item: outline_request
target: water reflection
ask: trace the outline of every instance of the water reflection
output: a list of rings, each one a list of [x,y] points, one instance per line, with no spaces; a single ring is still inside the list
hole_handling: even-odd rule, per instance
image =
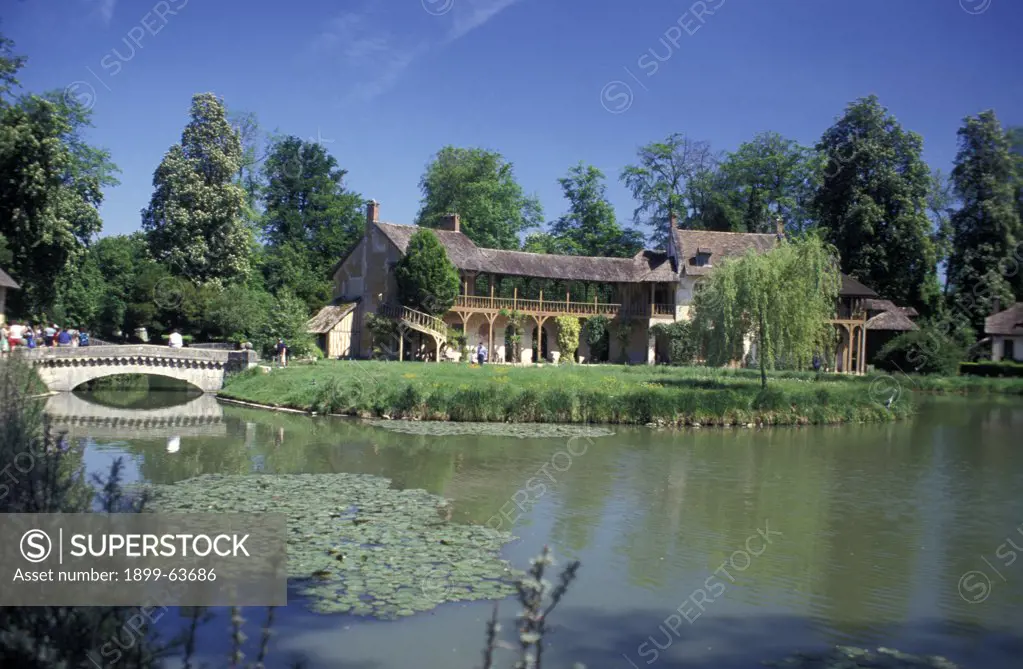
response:
[[[652,624],[645,628],[626,623],[605,638],[588,633],[551,651],[553,664],[592,659],[593,649],[616,643],[631,652],[715,573],[761,527],[782,533],[705,606],[698,621],[685,625],[686,640],[663,651],[661,662],[699,666],[708,648],[740,647],[756,662],[779,645],[849,643],[897,645],[914,652],[945,652],[990,668],[1016,666],[1023,623],[1023,560],[995,562],[996,552],[1023,522],[1023,452],[1017,446],[1023,423],[1021,403],[953,400],[933,400],[915,421],[894,425],[766,430],[707,430],[683,432],[619,429],[614,437],[598,438],[520,517],[513,530],[523,541],[508,548],[509,557],[520,563],[545,542],[559,555],[583,560],[582,575],[562,614],[565,627],[579,631],[628,619],[623,609]],[[127,423],[77,425],[90,438],[128,441],[120,450],[134,459],[140,477],[163,484],[206,473],[358,472],[386,476],[399,488],[422,488],[453,499],[453,519],[483,524],[502,509],[514,509],[515,496],[564,443],[565,439],[508,439],[462,435],[438,437],[395,433],[349,421],[269,413],[213,403],[219,413],[219,433],[159,433]],[[454,610],[441,609],[434,615],[379,627],[415,637],[441,633],[449,655],[422,649],[417,666],[450,666],[450,646],[465,648],[472,663],[483,631]],[[402,666],[402,654],[372,625],[359,627],[359,639],[345,640],[345,657],[383,667]],[[1000,568],[983,603],[971,604],[959,594],[962,574],[985,568],[985,558]],[[310,622],[298,606],[289,608],[281,625],[307,636]],[[307,639],[306,647],[325,647],[315,666],[333,666],[327,647],[339,646],[325,637],[322,643]],[[351,622],[342,617],[313,625],[330,636]],[[487,606],[467,605],[481,619]]]

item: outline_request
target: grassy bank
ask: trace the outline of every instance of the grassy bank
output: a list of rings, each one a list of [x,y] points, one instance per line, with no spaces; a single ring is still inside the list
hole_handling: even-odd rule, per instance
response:
[[[235,400],[322,413],[429,420],[496,422],[528,422],[696,425],[782,425],[888,421],[909,416],[914,408],[910,393],[900,393],[889,410],[884,405],[889,395],[881,396],[866,379],[800,374],[774,374],[766,391],[761,391],[758,373],[704,368],[631,367],[613,366],[518,367],[420,363],[323,361],[308,365],[297,365],[265,374],[255,369],[231,378],[220,396]]]

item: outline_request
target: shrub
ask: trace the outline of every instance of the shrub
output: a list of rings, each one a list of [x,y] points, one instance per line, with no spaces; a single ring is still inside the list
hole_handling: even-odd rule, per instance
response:
[[[1023,364],[1009,361],[1000,361],[998,362],[989,362],[961,363],[959,366],[959,373],[963,375],[968,375],[990,377],[1023,377]]]
[[[571,363],[575,361],[576,356],[576,352],[579,346],[580,335],[582,327],[578,318],[573,316],[560,316],[555,319],[558,327],[558,332],[557,336],[559,348],[561,352],[561,359]]]
[[[879,368],[889,371],[899,371],[910,373],[954,375],[960,362],[966,354],[965,348],[946,333],[933,326],[925,324],[920,330],[907,332],[896,337],[890,341],[879,351],[876,364]]]
[[[661,323],[651,327],[651,332],[656,336],[666,338],[668,342],[670,363],[675,366],[692,364],[696,358],[697,348],[697,343],[694,335],[691,321],[685,320],[672,323]]]
[[[582,328],[582,332],[589,347],[591,361],[598,361],[607,359],[609,347],[609,342],[610,320],[606,316],[598,315],[586,320]]]

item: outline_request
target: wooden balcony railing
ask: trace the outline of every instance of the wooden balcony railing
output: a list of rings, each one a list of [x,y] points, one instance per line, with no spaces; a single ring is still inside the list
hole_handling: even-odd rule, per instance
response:
[[[675,304],[645,304],[623,305],[618,303],[580,302],[561,300],[506,298],[495,298],[463,295],[456,298],[453,308],[471,311],[490,312],[505,310],[509,312],[516,311],[523,314],[556,316],[561,315],[593,316],[600,315],[611,317],[622,316],[644,318],[652,315],[675,315]]]

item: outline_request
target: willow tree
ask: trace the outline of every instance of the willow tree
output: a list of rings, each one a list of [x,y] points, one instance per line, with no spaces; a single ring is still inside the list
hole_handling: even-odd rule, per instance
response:
[[[833,319],[841,280],[834,249],[812,234],[800,239],[783,242],[776,248],[766,253],[749,252],[743,257],[726,261],[709,276],[694,300],[693,323],[699,338],[707,344],[706,359],[709,364],[719,365],[743,358],[746,340],[755,344],[763,388],[767,386],[767,369],[780,364],[799,368],[809,363],[814,355],[827,350],[835,334],[828,320]]]

